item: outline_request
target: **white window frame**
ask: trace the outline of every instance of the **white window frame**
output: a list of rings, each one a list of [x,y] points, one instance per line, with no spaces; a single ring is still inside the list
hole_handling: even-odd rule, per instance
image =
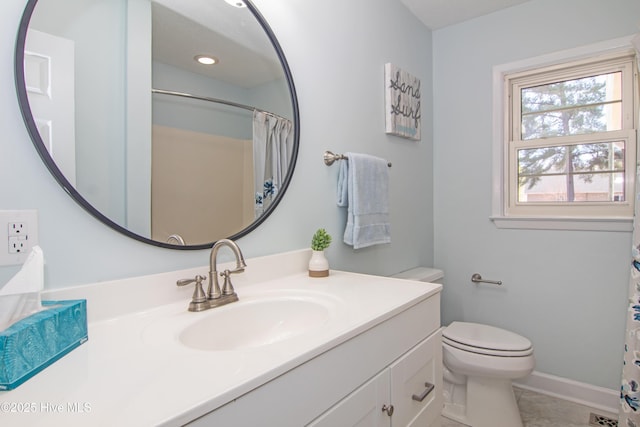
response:
[[[635,184],[637,157],[636,151],[637,139],[636,132],[623,124],[623,131],[609,132],[606,138],[602,138],[602,132],[598,140],[625,140],[626,144],[626,202],[614,207],[607,205],[606,207],[581,203],[564,208],[560,203],[553,206],[536,206],[528,204],[525,209],[514,209],[514,204],[510,202],[510,193],[513,198],[515,189],[510,184],[509,176],[516,172],[514,164],[510,169],[510,158],[514,158],[515,147],[509,142],[511,138],[510,113],[511,104],[509,100],[510,86],[509,78],[514,78],[543,69],[550,71],[564,68],[568,64],[577,64],[632,55],[636,52],[631,46],[631,36],[605,42],[498,66],[493,68],[493,166],[492,211],[491,219],[498,228],[622,231],[633,231],[633,204],[635,197]],[[635,108],[631,115],[631,127],[636,126],[638,118],[637,75],[634,75],[631,91]],[[581,137],[588,142],[589,137]],[[570,142],[573,137],[567,137]]]

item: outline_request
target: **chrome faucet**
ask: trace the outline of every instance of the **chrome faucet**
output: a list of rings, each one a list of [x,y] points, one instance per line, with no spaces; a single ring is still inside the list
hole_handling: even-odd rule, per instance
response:
[[[228,239],[220,239],[213,246],[210,255],[210,261],[209,282],[207,294],[207,299],[217,299],[227,296],[236,295],[229,276],[232,274],[240,273],[244,271],[246,264],[242,252],[236,243]],[[222,273],[220,275],[225,277],[223,288],[221,293],[218,281],[217,262],[217,253],[222,246],[227,246],[232,250],[236,258],[236,268],[233,270],[226,270]]]
[[[236,243],[228,239],[221,239],[213,245],[210,255],[210,264],[208,289],[205,295],[202,286],[202,282],[205,278],[197,275],[195,279],[184,279],[176,281],[178,286],[183,286],[195,282],[196,286],[191,303],[189,305],[189,311],[201,311],[238,301],[238,297],[232,285],[230,275],[243,272],[246,267],[246,264],[242,252]],[[218,280],[217,261],[217,256],[219,249],[223,246],[228,246],[233,252],[236,259],[236,268],[232,270],[226,269],[222,272],[218,274],[224,277],[224,283],[221,291]]]

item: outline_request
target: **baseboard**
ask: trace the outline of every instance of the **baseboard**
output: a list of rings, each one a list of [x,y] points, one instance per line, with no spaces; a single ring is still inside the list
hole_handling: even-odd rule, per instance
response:
[[[524,389],[570,401],[614,414],[619,414],[619,391],[601,387],[535,371],[529,376],[521,380],[514,381],[514,386]]]

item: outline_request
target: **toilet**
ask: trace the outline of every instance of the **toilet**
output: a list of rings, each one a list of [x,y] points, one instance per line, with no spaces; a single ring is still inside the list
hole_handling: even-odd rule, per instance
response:
[[[512,380],[525,377],[533,371],[535,363],[532,344],[528,339],[517,334],[497,327],[476,323],[454,321],[446,327],[442,328],[443,342],[443,395],[444,399],[443,416],[463,424],[474,427],[523,427],[512,386]],[[397,278],[442,284],[444,274],[442,270],[419,267],[391,276]]]

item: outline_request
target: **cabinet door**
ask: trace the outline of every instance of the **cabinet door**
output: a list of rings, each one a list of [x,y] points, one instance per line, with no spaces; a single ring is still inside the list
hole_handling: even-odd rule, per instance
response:
[[[385,370],[356,390],[349,395],[308,425],[311,427],[391,427],[391,417],[386,414],[382,409],[384,405],[390,406],[389,389],[389,371]]]
[[[391,395],[391,400],[395,408],[392,420],[394,426],[402,427],[409,426],[421,427],[435,425],[439,418],[442,407],[442,363],[441,332],[438,331],[413,348],[390,367]],[[434,389],[428,390],[432,384]]]

